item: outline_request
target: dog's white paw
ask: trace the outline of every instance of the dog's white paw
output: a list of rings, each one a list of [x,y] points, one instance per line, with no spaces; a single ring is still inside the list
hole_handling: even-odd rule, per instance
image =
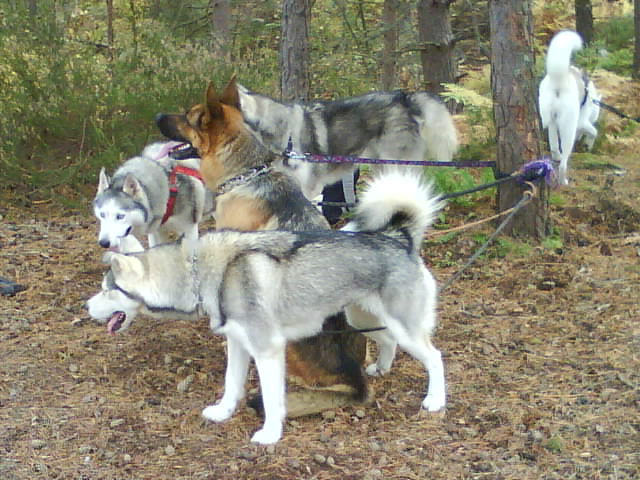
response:
[[[232,415],[235,409],[234,407],[220,403],[209,406],[202,411],[202,415],[208,420],[215,422],[222,422],[228,420]]]
[[[366,371],[367,375],[372,376],[382,376],[387,373],[389,369],[383,369],[379,367],[377,363],[373,363],[366,367],[365,371]]]
[[[429,393],[424,399],[422,403],[422,407],[428,411],[433,412],[440,410],[445,407],[446,402],[444,393]]]
[[[255,443],[263,444],[264,445],[276,443],[281,438],[282,434],[282,427],[280,426],[279,428],[275,427],[269,428],[265,427],[259,430],[252,436],[251,441]]]

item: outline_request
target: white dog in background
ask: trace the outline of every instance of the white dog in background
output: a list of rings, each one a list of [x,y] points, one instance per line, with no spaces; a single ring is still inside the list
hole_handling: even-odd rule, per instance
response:
[[[598,118],[600,109],[598,103],[601,97],[593,84],[581,70],[571,64],[571,55],[583,47],[582,39],[575,31],[561,31],[552,38],[546,57],[546,74],[539,86],[539,107],[543,129],[547,129],[552,160],[559,162],[559,184],[568,185],[567,170],[569,157],[576,142],[584,137],[588,150],[592,147],[598,132],[594,125]]]

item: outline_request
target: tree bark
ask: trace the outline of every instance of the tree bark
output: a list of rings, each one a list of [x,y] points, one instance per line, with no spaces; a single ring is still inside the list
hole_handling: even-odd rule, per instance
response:
[[[280,52],[281,84],[281,98],[285,101],[309,99],[309,34],[308,26],[310,7],[308,0],[282,0],[282,18]]]
[[[395,84],[396,64],[396,59],[398,44],[398,19],[397,17],[399,0],[384,0],[382,21],[383,35],[383,48],[381,56],[381,74],[380,81],[382,90],[391,90]]]
[[[231,27],[231,9],[230,0],[210,0],[210,9],[211,13],[210,28],[210,42],[212,55],[217,58],[226,62],[230,61]]]
[[[109,71],[109,75],[112,76],[113,74],[113,64],[115,47],[114,20],[113,0],[106,0],[107,20],[107,41],[108,47]]]
[[[633,66],[632,77],[636,80],[640,79],[640,0],[634,0],[634,35],[635,39],[634,54],[634,61]]]
[[[494,104],[494,116],[497,138],[497,169],[499,174],[509,174],[517,170],[526,162],[541,158],[541,134],[538,119],[536,82],[534,72],[533,23],[530,0],[490,0],[489,5],[491,40],[491,81]],[[540,182],[538,190],[538,196],[514,217],[509,226],[505,229],[506,233],[540,239],[548,233],[548,189]],[[515,182],[508,182],[500,185],[498,189],[498,211],[504,211],[515,205],[522,197],[523,187]]]
[[[428,92],[439,93],[443,90],[442,83],[454,83],[457,76],[456,66],[453,55],[454,39],[451,26],[449,8],[453,0],[419,0],[417,7],[418,11],[418,30],[421,47],[421,58],[425,88]]]
[[[585,44],[586,45],[590,44],[593,39],[594,29],[592,10],[592,4],[591,0],[575,0],[576,30],[582,37]]]

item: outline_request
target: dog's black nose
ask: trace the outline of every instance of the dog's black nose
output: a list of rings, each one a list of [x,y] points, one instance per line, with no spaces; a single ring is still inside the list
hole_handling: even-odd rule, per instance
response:
[[[99,245],[104,248],[108,248],[110,247],[110,243],[109,240],[104,239],[100,239],[102,240],[99,240]]]
[[[163,113],[158,113],[157,115],[156,113],[155,119],[156,125],[160,126],[159,125],[163,120],[166,115]]]

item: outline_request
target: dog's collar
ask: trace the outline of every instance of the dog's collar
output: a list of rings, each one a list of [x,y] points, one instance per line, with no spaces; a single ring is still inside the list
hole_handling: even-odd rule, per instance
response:
[[[249,169],[241,174],[227,180],[218,186],[216,193],[220,195],[227,193],[235,188],[248,182],[253,179],[268,173],[272,170],[272,167],[266,164],[263,164]]]

